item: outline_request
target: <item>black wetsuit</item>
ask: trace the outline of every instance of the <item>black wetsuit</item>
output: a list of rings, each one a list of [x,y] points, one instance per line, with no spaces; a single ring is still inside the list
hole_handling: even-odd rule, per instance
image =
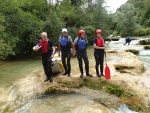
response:
[[[94,49],[94,55],[96,63],[95,67],[96,71],[96,74],[99,75],[99,66],[100,64],[100,68],[101,76],[103,76],[103,67],[104,57],[104,53],[105,53],[104,49]],[[97,43],[96,39],[95,38],[93,42],[98,46],[96,43]],[[103,42],[104,42],[104,41],[103,40]]]
[[[52,53],[52,49],[51,48],[53,47],[53,43],[49,40],[48,39],[48,44],[46,48],[46,46],[42,46],[41,48],[42,58],[42,63],[44,70],[44,71],[46,75],[48,80],[50,80],[52,75],[52,61],[50,57],[51,57]],[[42,41],[42,45],[45,45],[46,43],[46,41]],[[48,50],[46,53],[45,50],[46,50],[48,49]],[[39,41],[38,42],[39,44]]]

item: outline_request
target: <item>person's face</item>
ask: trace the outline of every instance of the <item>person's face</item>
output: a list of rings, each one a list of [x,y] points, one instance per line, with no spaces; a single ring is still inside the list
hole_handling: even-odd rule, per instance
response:
[[[81,34],[81,37],[84,38],[85,37],[85,33]]]
[[[67,36],[69,34],[66,32],[62,32],[63,37],[64,36]]]
[[[46,40],[47,39],[46,35],[42,34],[41,37],[42,40]]]
[[[101,33],[97,33],[97,37],[101,37]]]

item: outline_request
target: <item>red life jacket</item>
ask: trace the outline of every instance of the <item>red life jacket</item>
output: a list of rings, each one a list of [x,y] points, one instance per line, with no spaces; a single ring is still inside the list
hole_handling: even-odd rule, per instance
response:
[[[103,47],[104,45],[104,39],[100,37],[99,39],[97,36],[96,41],[96,45],[100,47]]]
[[[43,53],[47,53],[48,51],[48,40],[44,41],[43,40],[39,40],[39,43],[41,47],[41,52]]]

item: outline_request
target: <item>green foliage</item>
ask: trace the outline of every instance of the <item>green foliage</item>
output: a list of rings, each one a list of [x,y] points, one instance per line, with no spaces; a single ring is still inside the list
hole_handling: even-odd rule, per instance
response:
[[[150,1],[148,0],[128,0],[127,3],[126,3],[119,8],[115,14],[112,14],[112,16],[113,20],[111,29],[114,31],[114,30],[118,32],[123,36],[127,36],[125,35],[130,34],[136,36],[141,36],[150,35],[149,29],[150,23]]]
[[[12,49],[14,48],[5,42],[1,40],[0,41],[0,59],[4,60],[5,59],[9,57],[7,56],[14,55],[15,55],[15,54]]]
[[[35,2],[34,0],[8,0],[4,1],[0,0],[0,39],[7,43],[8,44],[2,43],[1,46],[1,53],[3,57],[4,58],[0,58],[1,59],[7,59],[7,57],[14,56],[20,56],[31,57],[32,53],[33,53],[32,48],[37,40],[40,38],[39,36],[42,31],[46,31],[48,34],[48,38],[49,38],[53,41],[55,45],[57,45],[58,39],[58,38],[61,34],[61,29],[65,27],[69,30],[69,34],[74,40],[78,35],[77,33],[80,28],[86,31],[88,40],[91,45],[92,41],[95,36],[95,30],[98,29],[102,29],[105,37],[109,32],[109,26],[111,18],[110,17],[107,13],[103,6],[104,0],[95,0],[94,2],[85,0],[64,0],[61,2],[57,0],[55,5],[52,1],[48,5],[47,0],[39,0]],[[6,49],[2,48],[4,47],[8,49]]]

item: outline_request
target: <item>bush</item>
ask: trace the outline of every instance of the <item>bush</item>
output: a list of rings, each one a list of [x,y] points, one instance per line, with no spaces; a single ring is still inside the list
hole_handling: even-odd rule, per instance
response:
[[[0,59],[3,60],[7,59],[9,55],[10,56],[15,55],[15,53],[13,51],[13,47],[9,45],[5,42],[4,43],[1,39],[0,44]]]
[[[134,35],[139,36],[141,36],[150,35],[150,27],[146,28],[142,28],[135,31],[134,30]]]

